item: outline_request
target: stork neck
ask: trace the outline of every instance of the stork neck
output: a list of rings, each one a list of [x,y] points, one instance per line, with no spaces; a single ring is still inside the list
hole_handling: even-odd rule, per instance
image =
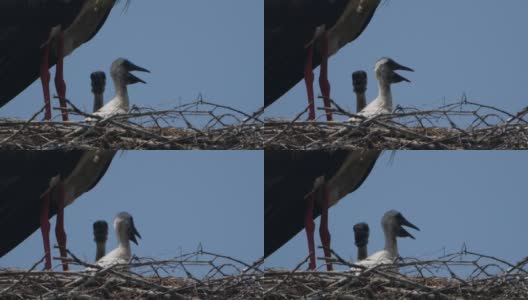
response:
[[[128,99],[128,95],[127,88],[126,84],[123,83],[119,80],[114,80],[114,85],[116,93],[117,96],[119,97]]]
[[[356,112],[360,113],[359,112],[366,106],[366,97],[365,93],[361,92],[363,93],[356,93]]]
[[[382,103],[383,108],[389,110],[387,111],[392,111],[392,101],[391,84],[383,80],[379,80],[378,83],[378,89],[379,91],[378,98]]]
[[[93,112],[95,112],[99,110],[103,105],[103,94],[101,93],[94,93],[94,101]]]
[[[123,81],[115,78],[114,79],[114,84],[116,95],[117,100],[120,102],[119,106],[127,110],[128,110],[129,102],[127,87],[126,83],[122,82]]]
[[[367,247],[366,245],[364,246],[358,247],[357,260],[358,261],[365,259],[368,255]]]
[[[118,244],[118,248],[122,249],[123,250],[127,253],[130,253],[130,242],[127,236],[128,235],[123,232],[122,234],[117,233]]]
[[[395,258],[399,256],[398,251],[397,240],[396,236],[389,236],[386,232],[385,235],[385,250],[390,254],[391,258]]]
[[[95,261],[97,261],[106,254],[106,242],[97,242],[96,245],[96,257]]]

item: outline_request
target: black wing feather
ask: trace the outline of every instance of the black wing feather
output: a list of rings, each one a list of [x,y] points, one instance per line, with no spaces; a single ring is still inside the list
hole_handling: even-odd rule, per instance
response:
[[[40,209],[41,195],[48,189],[51,178],[59,174],[64,178],[70,174],[83,155],[83,151],[1,151],[0,156],[0,204],[0,258],[22,242],[40,227]],[[52,206],[50,212],[50,219],[56,212],[56,208]]]
[[[312,190],[315,179],[320,176],[330,179],[339,169],[350,152],[346,151],[265,151],[265,257],[273,253],[304,228],[305,195]],[[320,208],[315,206],[314,218],[320,215]]]
[[[306,53],[306,46],[312,39],[317,27],[323,25],[328,29],[334,26],[350,1],[346,0],[265,0],[265,107],[269,106],[287,92],[303,78]],[[313,59],[313,69],[320,65],[321,59],[320,54],[314,54]],[[368,25],[374,13],[372,10],[360,32],[354,39],[358,37]]]
[[[42,47],[49,38],[50,30],[57,25],[64,29],[71,25],[81,10],[85,0],[1,0],[0,6],[0,108],[6,104],[30,85],[39,77],[42,54]],[[52,52],[48,61],[50,68],[56,64],[56,57]]]

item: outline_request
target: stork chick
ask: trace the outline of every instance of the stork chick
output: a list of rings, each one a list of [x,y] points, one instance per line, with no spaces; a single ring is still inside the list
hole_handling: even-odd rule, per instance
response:
[[[115,97],[95,113],[94,114],[104,117],[116,114],[127,113],[129,109],[129,99],[127,86],[133,84],[140,82],[143,83],[147,83],[131,73],[133,71],[137,71],[151,73],[146,69],[138,66],[126,59],[122,58],[117,58],[112,64],[110,73],[113,81],[116,93]]]
[[[395,72],[397,70],[401,70],[415,72],[410,68],[406,67],[397,63],[393,60],[389,58],[382,58],[375,64],[375,73],[378,83],[379,95],[372,102],[359,112],[359,114],[368,117],[380,114],[392,112],[392,100],[391,85],[404,81],[409,82],[411,81]],[[351,119],[356,120],[356,117]]]
[[[97,261],[104,256],[105,256],[106,252],[106,243],[108,235],[108,225],[106,221],[102,220],[99,220],[93,223],[93,230],[94,240],[96,243],[96,254],[95,261]]]
[[[116,217],[113,224],[118,242],[118,247],[111,251],[107,254],[97,261],[97,265],[104,267],[110,266],[116,264],[124,264],[128,263],[132,256],[130,245],[130,241],[134,242],[137,246],[137,243],[136,237],[142,238],[135,227],[134,222],[132,217],[129,213],[125,212],[120,212]]]
[[[358,252],[357,253],[357,261],[363,260],[363,259],[367,258],[368,253],[367,248],[369,236],[369,227],[367,223],[358,223],[353,226],[353,227],[355,238],[355,244],[357,248]]]
[[[365,71],[361,70],[357,71],[352,74],[353,84],[353,88],[354,92],[356,95],[356,112],[360,112],[362,109],[366,107],[366,100],[367,78],[367,74]]]
[[[392,264],[399,256],[397,241],[397,237],[408,237],[415,239],[409,232],[405,230],[402,226],[406,226],[418,230],[420,229],[404,218],[402,214],[395,210],[390,210],[384,214],[381,222],[385,238],[385,245],[384,249],[377,252],[363,260],[357,262],[356,264],[364,266],[368,268],[383,264]]]
[[[106,84],[106,76],[104,72],[102,71],[98,71],[91,73],[90,78],[91,78],[91,82],[92,92],[94,95],[94,97],[93,112],[97,112],[102,106],[103,108],[103,95],[105,90]]]

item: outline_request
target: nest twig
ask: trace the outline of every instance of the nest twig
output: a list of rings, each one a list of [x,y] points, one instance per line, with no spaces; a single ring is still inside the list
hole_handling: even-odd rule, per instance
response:
[[[132,299],[276,299],[423,299],[528,299],[528,257],[515,264],[499,258],[470,251],[466,249],[431,260],[400,259],[394,263],[350,271],[351,264],[333,252],[332,263],[345,271],[324,272],[320,271],[302,271],[309,259],[304,260],[293,270],[262,270],[263,259],[250,264],[228,256],[212,253],[200,249],[195,252],[181,255],[167,260],[157,260],[145,258],[135,258],[128,264],[100,268],[81,261],[70,253],[69,263],[94,268],[89,271],[50,272],[34,271],[43,261],[38,262],[28,271],[0,269],[0,299],[105,299],[109,298]]]
[[[251,114],[227,106],[200,100],[182,105],[166,110],[156,110],[145,108],[133,107],[128,114],[114,115],[104,119],[84,112],[76,107],[69,101],[70,108],[68,113],[92,118],[94,121],[48,122],[34,121],[42,110],[38,112],[28,121],[8,119],[0,119],[0,148],[18,150],[88,149],[101,148],[117,150],[122,149],[189,149],[257,149],[260,145],[259,132],[263,125],[259,118],[261,111]]]
[[[262,297],[262,290],[259,286],[259,280],[263,277],[263,273],[260,269],[262,260],[249,264],[227,256],[199,250],[193,253],[183,254],[171,259],[159,261],[145,258],[134,258],[130,264],[113,266],[90,271],[50,272],[33,271],[34,267],[28,271],[12,270],[0,270],[0,299],[142,299],[146,298],[153,299],[258,299]],[[73,256],[68,263],[84,266],[92,266]]]
[[[460,252],[447,255],[435,260],[421,261],[414,259],[401,259],[393,264],[382,265],[362,271],[346,271],[324,272],[268,270],[261,284],[264,289],[264,297],[271,300],[278,299],[362,299],[528,299],[528,258],[514,265],[498,258],[464,250]],[[342,264],[348,268],[353,265],[335,257],[334,264]]]
[[[226,106],[200,100],[165,110],[134,107],[129,113],[112,116],[104,119],[83,112],[70,103],[70,113],[93,118],[97,121],[85,122],[42,122],[34,121],[41,111],[37,112],[29,121],[0,119],[0,149],[28,150],[79,149],[103,148],[116,150],[121,149],[216,149],[220,150],[255,149],[296,150],[340,149],[356,150],[365,148],[387,150],[414,149],[439,149],[443,150],[466,149],[528,149],[528,107],[517,113],[510,113],[499,108],[470,102],[466,99],[431,110],[398,107],[393,113],[367,118],[350,113],[335,105],[334,113],[357,119],[352,122],[335,122],[301,121],[307,110],[300,113],[292,121],[270,120],[261,121],[262,110],[251,114]]]
[[[397,107],[393,113],[380,115],[371,118],[367,118],[350,113],[335,105],[334,113],[357,119],[352,122],[327,122],[266,120],[264,134],[264,149],[287,150],[346,149],[355,150],[364,148],[387,150],[418,149],[438,149],[443,150],[466,149],[528,149],[528,107],[517,113],[510,113],[499,108],[475,103],[463,99],[462,101],[445,105],[433,110],[420,110],[413,108]]]

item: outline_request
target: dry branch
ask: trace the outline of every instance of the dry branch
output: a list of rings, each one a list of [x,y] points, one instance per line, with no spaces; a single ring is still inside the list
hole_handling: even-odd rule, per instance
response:
[[[330,272],[288,271],[267,270],[261,284],[265,290],[264,295],[265,299],[383,299],[528,299],[528,271],[526,258],[519,264],[511,264],[501,259],[464,250],[462,252],[446,255],[436,260],[420,261],[413,259],[401,259],[396,263],[388,265],[381,265],[361,272],[343,271]],[[341,263],[348,269],[351,264],[347,262]],[[341,259],[336,258],[334,264],[340,264]],[[399,272],[394,271],[399,267]]]
[[[180,255],[172,259],[160,261],[143,258],[134,258],[128,265],[117,265],[95,271],[48,272],[11,270],[0,270],[0,299],[142,299],[146,298],[153,299],[258,299],[262,297],[262,291],[259,285],[259,280],[264,276],[260,268],[262,260],[251,265],[230,257],[200,250],[193,253]],[[90,265],[73,256],[69,263],[84,266]]]
[[[0,269],[0,299],[145,299],[305,299],[486,299],[528,299],[528,258],[516,263],[510,263],[502,259],[465,250],[456,253],[445,255],[437,259],[424,261],[409,258],[401,259],[393,264],[378,266],[361,272],[347,271],[353,264],[345,261],[334,253],[333,264],[346,271],[325,272],[319,271],[302,271],[306,266],[308,259],[303,260],[294,270],[262,270],[262,260],[249,264],[234,258],[200,250],[165,260],[156,260],[145,258],[134,258],[129,264],[112,266],[94,271],[49,272],[35,271],[41,260],[28,271]],[[90,265],[73,256],[68,262],[84,267]]]
[[[392,114],[379,115],[368,119],[345,111],[338,106],[333,113],[344,115],[348,118],[357,118],[356,122],[322,122],[266,120],[263,134],[265,142],[264,149],[287,150],[346,149],[352,150],[365,148],[387,150],[414,149],[439,149],[443,150],[466,149],[528,149],[528,107],[517,113],[511,113],[498,108],[464,100],[443,106],[433,110],[420,110],[413,108],[398,107]]]
[[[116,115],[103,119],[83,112],[70,103],[70,113],[94,118],[98,121],[86,122],[36,122],[37,113],[28,121],[0,119],[0,149],[89,149],[93,148],[118,149],[234,149],[316,150],[321,149],[380,149],[384,150],[419,149],[528,149],[528,107],[516,114],[494,107],[471,102],[465,100],[430,110],[398,107],[393,114],[380,115],[369,119],[348,113],[335,104],[334,113],[357,118],[356,122],[316,122],[298,121],[304,118],[307,110],[300,113],[291,121],[261,120],[262,110],[251,114],[226,106],[200,100],[165,110],[134,107],[128,114]]]
[[[262,144],[259,137],[263,122],[259,120],[260,112],[248,114],[234,108],[199,100],[191,103],[185,104],[166,110],[156,110],[145,108],[133,107],[129,113],[103,118],[85,113],[68,101],[70,107],[69,114],[78,115],[84,118],[89,117],[97,121],[45,122],[34,121],[41,111],[37,112],[29,121],[6,119],[0,119],[0,149],[28,150],[81,149],[101,148],[117,150],[122,149],[257,149]]]

